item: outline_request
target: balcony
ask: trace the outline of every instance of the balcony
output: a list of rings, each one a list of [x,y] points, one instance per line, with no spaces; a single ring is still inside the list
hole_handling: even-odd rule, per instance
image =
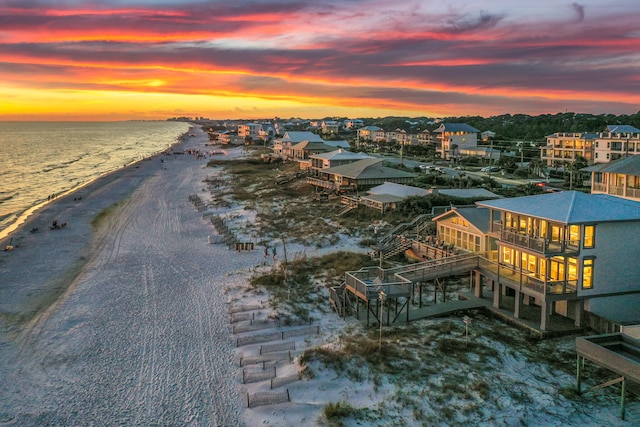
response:
[[[533,294],[546,295],[571,295],[577,292],[577,280],[554,280],[548,277],[546,278],[540,276],[526,270],[520,270],[519,268],[508,265],[501,264],[482,258],[480,264],[480,268],[486,272],[492,273],[495,278],[499,277],[499,282],[512,288]]]
[[[509,230],[502,229],[500,233],[500,240],[503,242],[508,243],[534,251],[543,254],[564,254],[579,253],[579,243],[567,240],[562,240],[558,241],[554,240],[550,240],[538,237],[534,237]]]

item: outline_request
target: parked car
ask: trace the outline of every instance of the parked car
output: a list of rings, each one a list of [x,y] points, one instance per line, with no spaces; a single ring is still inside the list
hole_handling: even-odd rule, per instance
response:
[[[497,172],[501,170],[501,168],[496,166],[486,166],[482,168],[479,170],[482,172]]]
[[[456,165],[455,170],[465,170],[464,166],[460,165],[458,166],[457,167]]]
[[[420,165],[419,168],[425,171],[425,172],[430,171],[434,169],[434,166],[430,165]]]
[[[435,167],[434,171],[439,173],[441,174],[445,174],[447,173],[445,169],[441,167]]]

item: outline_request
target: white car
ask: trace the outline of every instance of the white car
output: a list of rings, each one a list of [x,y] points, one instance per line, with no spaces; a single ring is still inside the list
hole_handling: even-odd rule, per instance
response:
[[[482,172],[496,172],[500,171],[501,168],[496,166],[486,166],[482,168],[479,170]]]

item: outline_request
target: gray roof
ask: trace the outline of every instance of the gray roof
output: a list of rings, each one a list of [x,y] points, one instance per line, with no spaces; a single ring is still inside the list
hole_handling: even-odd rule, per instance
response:
[[[483,233],[488,233],[490,229],[490,209],[476,207],[474,208],[454,208],[446,212],[437,216],[433,220],[435,221],[448,216],[456,214],[462,217]]]
[[[325,144],[330,146],[348,149],[349,147],[350,149],[350,143],[349,145],[348,141],[342,140],[336,140],[334,141],[324,141]]]
[[[284,141],[289,141],[293,144],[304,141],[321,142],[325,141],[318,135],[312,132],[306,131],[287,131],[284,135],[282,139]]]
[[[369,158],[369,156],[363,153],[356,153],[341,149],[338,149],[333,151],[309,156],[311,158],[318,159],[341,160],[359,160]]]
[[[380,166],[384,159],[372,158],[367,158],[346,165],[342,165],[330,168],[324,170],[323,172],[348,177],[354,179],[381,178],[415,177],[416,175],[388,167]]]
[[[381,130],[381,128],[376,126],[370,125],[371,126],[366,126],[361,128],[362,130],[375,131]]]
[[[430,191],[420,188],[401,184],[386,182],[385,183],[372,188],[368,191],[369,195],[382,195],[384,194],[397,196],[401,198],[405,198],[411,196],[425,196],[429,194]]]
[[[464,199],[492,199],[499,198],[502,197],[486,189],[482,188],[471,188],[469,189],[437,189],[438,193],[448,196],[453,197]]]
[[[640,133],[640,129],[638,129],[630,125],[608,125],[607,128],[607,132],[616,133]]]
[[[589,194],[573,191],[560,192],[479,202],[475,203],[479,206],[526,215],[565,224],[595,223],[602,222],[631,221],[640,221],[640,202],[633,201],[603,194]]]
[[[439,128],[433,131],[437,133],[448,132],[460,132],[477,133],[481,131],[465,123],[442,123]]]
[[[587,172],[601,172],[621,174],[627,175],[640,176],[640,155],[632,155],[627,157],[623,157],[603,164],[595,164],[589,167],[580,169]]]

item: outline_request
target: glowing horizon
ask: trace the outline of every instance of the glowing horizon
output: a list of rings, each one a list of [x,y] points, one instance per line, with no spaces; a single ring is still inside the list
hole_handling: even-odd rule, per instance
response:
[[[541,0],[530,6],[515,6],[508,0],[457,2],[410,2],[403,0],[354,0],[337,5],[323,0],[312,3],[300,0],[219,2],[151,1],[97,1],[88,10],[81,1],[59,2],[42,0],[0,1],[0,120],[99,120],[162,119],[179,116],[247,119],[259,117],[377,117],[393,115],[440,117],[469,115],[538,114],[563,112],[633,114],[640,110],[640,34],[640,6],[621,0],[566,2]]]

